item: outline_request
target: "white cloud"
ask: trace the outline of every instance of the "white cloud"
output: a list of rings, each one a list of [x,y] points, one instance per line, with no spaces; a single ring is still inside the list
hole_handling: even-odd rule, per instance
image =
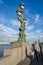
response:
[[[0,42],[4,42],[2,41],[6,42],[10,42],[17,41],[18,37],[17,36],[15,37],[6,36],[0,35]]]
[[[5,22],[5,19],[1,17],[0,18],[0,22]]]
[[[3,25],[4,24],[0,24],[0,41],[16,41],[18,37],[18,33],[20,33],[18,31],[11,28]]]
[[[3,25],[4,24],[0,24],[0,35],[12,36],[14,35],[15,37],[15,34],[18,34],[18,31],[11,28]]]
[[[18,33],[20,32],[9,27],[5,26],[2,24],[0,24],[0,41],[7,41],[11,42],[12,41],[16,41],[18,38]],[[26,37],[27,41],[31,42],[30,41],[32,42],[35,41],[39,40],[38,39],[38,35],[33,32],[24,32],[26,33]],[[43,34],[40,34],[40,38],[42,39],[43,38]],[[40,29],[35,31],[37,31],[39,33],[42,31]],[[31,28],[31,27],[30,26],[30,28]],[[29,30],[30,30],[30,29],[29,28]]]
[[[29,10],[27,8],[25,12],[27,14],[29,14]]]
[[[26,24],[26,28],[27,27],[29,23],[29,18],[26,22],[25,26]]]
[[[38,37],[34,32],[26,32],[26,39],[28,42],[32,42],[37,41]]]
[[[17,40],[19,31],[13,29],[9,27],[5,26],[2,24],[0,24],[0,36],[1,34],[0,38],[0,42],[3,38],[6,42],[6,40],[9,41],[7,40],[12,41],[13,41]],[[28,41],[31,40],[32,41],[33,39],[33,41],[37,39],[37,36],[33,33],[35,32],[31,33],[27,32],[29,33],[26,33],[26,37]],[[13,18],[10,22],[11,25],[19,27],[20,26],[20,22],[16,20],[13,20]],[[29,31],[33,30],[34,29],[34,25],[32,25],[28,26],[29,22],[29,18],[26,23],[26,30]],[[37,15],[35,19],[36,21],[36,22],[41,18]],[[40,33],[42,31],[39,29],[35,31],[38,33]],[[5,21],[5,19],[4,18],[0,18],[0,21]],[[5,36],[5,40],[4,38]]]
[[[37,29],[36,32],[37,33],[41,33],[41,29]]]
[[[3,0],[0,0],[0,3],[3,4],[4,3]]]
[[[28,42],[32,42],[37,41],[38,37],[31,35],[33,36],[27,36],[26,39]]]
[[[12,19],[11,22],[11,24],[16,26],[19,27],[20,27],[20,22],[16,20]]]
[[[29,12],[28,8],[25,12],[27,15],[28,19],[27,20],[29,19],[31,23],[32,21],[32,24],[35,24],[40,22],[40,15],[38,14],[34,14],[34,15],[30,13],[32,12]]]
[[[38,36],[39,38],[39,40],[43,42],[43,33],[39,33],[37,34],[34,32],[26,32],[26,39],[29,43],[30,42],[38,41]]]
[[[35,17],[35,23],[39,22],[40,21],[40,17],[39,14],[36,14]]]
[[[30,30],[29,31],[35,28],[33,27],[35,26],[31,25],[26,28],[26,29]]]

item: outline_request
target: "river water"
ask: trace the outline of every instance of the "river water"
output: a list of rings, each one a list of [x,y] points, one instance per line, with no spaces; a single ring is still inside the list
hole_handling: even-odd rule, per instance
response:
[[[5,48],[12,48],[12,45],[10,44],[0,44],[0,57],[3,57],[3,53],[5,52],[3,52]]]

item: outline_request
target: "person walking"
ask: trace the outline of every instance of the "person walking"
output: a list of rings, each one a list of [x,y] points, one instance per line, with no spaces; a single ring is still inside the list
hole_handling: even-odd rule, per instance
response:
[[[38,62],[38,54],[37,56],[38,53],[36,49],[35,49],[34,53],[35,51],[35,57]]]
[[[35,49],[35,44],[32,44],[32,45],[34,52],[34,59],[35,57],[38,62],[38,53],[36,47]]]

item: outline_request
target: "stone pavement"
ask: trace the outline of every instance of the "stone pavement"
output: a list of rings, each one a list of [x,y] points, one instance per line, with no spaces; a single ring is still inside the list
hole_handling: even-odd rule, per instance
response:
[[[23,61],[22,61],[16,65],[29,65],[30,64],[30,60],[31,59],[27,58]]]
[[[22,62],[21,62],[18,64],[16,65],[43,65],[41,59],[40,61],[40,58],[38,62],[36,59],[30,61],[30,60],[31,59],[27,58]]]
[[[36,57],[32,60],[28,55],[27,58],[23,61],[16,65],[43,65],[43,52],[42,52],[42,55],[40,51],[39,55],[40,53],[40,57],[38,54],[38,60],[37,62]],[[42,51],[43,51],[43,47],[42,45]]]

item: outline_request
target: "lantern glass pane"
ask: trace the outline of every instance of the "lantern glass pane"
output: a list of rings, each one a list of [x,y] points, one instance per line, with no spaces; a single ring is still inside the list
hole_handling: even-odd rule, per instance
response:
[[[26,20],[22,21],[25,22],[26,22]]]
[[[18,12],[18,15],[21,15],[21,12]]]
[[[24,9],[24,7],[25,6],[21,5],[21,8]]]

